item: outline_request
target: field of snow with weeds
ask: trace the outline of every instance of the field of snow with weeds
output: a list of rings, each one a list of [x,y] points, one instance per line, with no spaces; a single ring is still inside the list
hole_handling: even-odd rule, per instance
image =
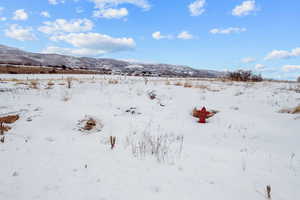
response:
[[[300,103],[300,83],[271,82],[249,83],[202,79],[180,79],[148,78],[90,75],[0,75],[0,117],[11,115],[19,115],[19,120],[9,125],[12,129],[4,133],[4,141],[0,143],[0,199],[7,200],[125,200],[192,200],[196,199],[215,200],[225,199],[230,200],[252,200],[267,199],[266,186],[270,185],[272,200],[296,200],[300,198],[300,114],[279,113],[281,109],[297,107]],[[197,123],[198,119],[193,117],[191,113],[194,107],[203,107],[220,111],[204,124]],[[115,143],[113,149],[110,140],[110,136],[115,137]],[[90,120],[88,130],[83,126]]]

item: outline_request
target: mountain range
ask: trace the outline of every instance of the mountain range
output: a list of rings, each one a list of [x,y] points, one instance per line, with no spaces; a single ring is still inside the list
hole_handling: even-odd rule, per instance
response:
[[[33,53],[24,51],[17,48],[9,47],[4,45],[0,45],[0,66],[16,66],[20,67],[31,66],[47,67],[69,69],[76,69],[93,71],[98,72],[108,71],[112,74],[137,75],[150,76],[158,76],[181,77],[204,77],[211,78],[220,77],[225,74],[222,72],[211,70],[201,70],[182,65],[160,64],[152,64],[148,63],[132,62],[120,60],[103,58],[78,57],[56,54]]]

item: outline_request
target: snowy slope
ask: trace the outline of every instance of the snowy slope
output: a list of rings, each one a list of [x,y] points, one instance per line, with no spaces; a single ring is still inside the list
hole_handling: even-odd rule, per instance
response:
[[[99,70],[108,69],[114,72],[132,74],[132,73],[139,74],[146,73],[154,75],[173,76],[214,77],[224,76],[224,73],[222,72],[211,70],[200,70],[191,68],[191,67],[179,65],[161,64],[139,63],[135,63],[119,60],[112,59],[98,58],[78,57],[55,54],[48,54],[32,53],[20,50],[20,49],[10,47],[2,45],[0,45],[0,64],[10,64],[22,66],[24,65],[35,66],[62,67],[66,67],[76,69],[80,68],[84,69],[95,70]],[[131,65],[141,66],[137,68]]]
[[[217,200],[221,199],[240,200],[266,199],[265,188],[271,184],[273,200],[295,200],[300,198],[300,131],[300,115],[282,114],[276,112],[282,108],[297,106],[300,102],[300,94],[290,89],[300,87],[297,83],[240,83],[209,81],[187,81],[198,88],[188,88],[172,85],[179,81],[185,84],[186,80],[169,80],[170,84],[165,80],[156,78],[150,79],[146,85],[144,79],[113,76],[94,76],[84,75],[76,76],[71,89],[67,89],[61,75],[13,76],[22,79],[39,78],[39,89],[28,89],[28,85],[17,84],[13,81],[1,81],[0,86],[0,116],[9,113],[19,113],[21,118],[13,126],[12,130],[5,134],[5,143],[0,143],[0,199],[11,200],[35,199],[50,200],[56,199],[73,200],[113,200],[128,199],[163,200],[204,199]],[[150,154],[134,153],[134,147],[147,134],[151,136],[168,135],[170,148],[163,161]],[[83,119],[87,114],[101,120],[104,126],[100,132],[84,133],[78,131],[78,120]],[[220,111],[205,124],[200,124],[189,114],[196,105],[199,109],[202,106]],[[109,136],[117,136],[116,149],[111,150],[108,140]],[[183,137],[182,147],[172,140],[177,137]],[[54,80],[53,89],[46,89],[49,78]],[[152,100],[147,96],[152,90],[158,97]],[[118,84],[108,84],[111,79],[118,80]],[[135,113],[125,112],[134,107]],[[1,75],[0,78],[12,78],[8,75]]]

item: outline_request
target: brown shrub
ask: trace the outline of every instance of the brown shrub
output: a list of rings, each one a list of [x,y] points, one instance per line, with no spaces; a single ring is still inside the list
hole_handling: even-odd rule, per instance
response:
[[[8,131],[12,128],[10,126],[1,125],[0,128],[0,135],[1,135],[5,134],[3,133]]]
[[[53,83],[52,80],[51,80],[49,81],[48,81],[47,85],[50,86],[51,86],[55,85],[54,81]]]
[[[118,80],[115,80],[111,79],[107,82],[110,84],[118,84]]]
[[[186,88],[192,88],[192,84],[188,83],[190,82],[185,82],[183,86]]]
[[[300,113],[300,105],[299,105],[294,108],[288,108],[282,109],[277,112],[281,113],[285,113],[294,114]]]
[[[23,81],[18,81],[17,80],[16,85],[28,85],[28,83]]]
[[[36,80],[31,80],[30,83],[30,88],[34,89],[38,89],[39,82]]]
[[[0,117],[0,123],[5,123],[9,124],[13,123],[19,119],[19,115],[8,115],[10,116]]]
[[[3,125],[3,123],[9,124],[13,123],[19,119],[19,115],[8,115],[10,116],[1,117],[0,120],[0,135],[1,135],[5,134],[3,133],[8,131],[12,128],[11,127]]]
[[[209,87],[205,85],[195,85],[194,88],[205,89],[207,89],[208,91]]]
[[[83,128],[84,130],[88,130],[88,131],[93,129],[96,125],[96,121],[95,120],[91,118],[92,119],[87,120],[85,126]]]
[[[261,75],[257,75],[252,72],[253,71],[247,70],[236,70],[238,71],[230,72],[228,73],[227,77],[229,80],[236,81],[251,81],[256,82],[263,81],[263,79]]]
[[[177,82],[173,85],[178,86],[182,86],[184,85],[180,82]]]

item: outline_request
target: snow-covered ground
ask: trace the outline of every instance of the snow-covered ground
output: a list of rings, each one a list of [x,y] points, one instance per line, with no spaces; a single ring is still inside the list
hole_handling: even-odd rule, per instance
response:
[[[225,82],[204,80],[194,81],[181,79],[181,83],[189,82],[194,87],[188,88],[173,85],[180,80],[151,79],[147,82],[142,78],[135,78],[111,76],[71,75],[77,80],[72,80],[72,87],[68,89],[65,80],[61,79],[63,75],[1,75],[0,92],[0,117],[9,114],[20,114],[20,119],[13,124],[11,130],[5,133],[5,142],[0,144],[0,200],[30,200],[35,199],[48,200],[168,200],[221,200],[253,200],[266,199],[266,186],[271,185],[272,200],[300,200],[300,114],[278,114],[279,109],[300,105],[300,95],[296,89],[300,87],[299,83],[278,83],[272,82],[250,83]],[[220,111],[205,124],[197,124],[197,119],[191,116],[191,111],[196,106]],[[88,116],[92,116],[104,125],[101,131],[81,132],[78,122]],[[29,83],[32,77],[38,78],[38,90],[22,83]],[[116,136],[116,146],[112,151],[109,142],[109,136]],[[151,153],[151,146],[157,145],[158,152]],[[152,101],[147,94],[151,92],[157,96]],[[51,78],[54,85],[46,89]],[[25,81],[7,80],[12,78],[25,79]]]

